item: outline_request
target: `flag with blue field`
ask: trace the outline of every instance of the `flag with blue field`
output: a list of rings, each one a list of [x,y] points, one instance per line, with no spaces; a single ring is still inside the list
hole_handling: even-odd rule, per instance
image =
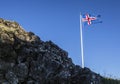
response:
[[[96,15],[98,16],[92,15],[87,13],[87,14],[82,15],[82,21],[84,24],[85,25],[89,25],[93,24],[102,23],[102,22],[100,18],[101,18],[101,15]]]

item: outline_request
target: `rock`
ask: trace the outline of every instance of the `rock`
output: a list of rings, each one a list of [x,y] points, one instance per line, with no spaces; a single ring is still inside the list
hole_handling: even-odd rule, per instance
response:
[[[18,82],[18,79],[14,73],[10,71],[8,71],[5,76],[5,78],[10,82],[8,83],[14,84],[18,84],[19,80]]]
[[[0,23],[3,23],[4,21],[1,17],[0,19]]]
[[[20,27],[18,26],[20,25],[16,22],[11,22],[10,26],[14,28]]]
[[[28,72],[28,68],[25,63],[21,63],[17,65],[14,70],[15,73],[18,78],[19,81],[24,81],[25,78],[27,78]]]
[[[88,68],[86,68],[82,69],[80,66],[76,65],[72,62],[72,59],[68,57],[68,53],[64,50],[59,47],[59,46],[55,44],[51,41],[47,41],[45,42],[43,41],[37,36],[32,32],[26,32],[17,22],[7,21],[9,20],[0,19],[0,84],[101,84],[101,76],[93,72]]]

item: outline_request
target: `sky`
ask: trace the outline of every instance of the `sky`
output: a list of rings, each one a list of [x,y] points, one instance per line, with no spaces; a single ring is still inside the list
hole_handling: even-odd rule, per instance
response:
[[[81,65],[81,59],[80,38],[80,31],[79,26],[80,28],[79,20],[80,12],[83,14],[87,13],[97,15],[101,15],[101,19],[104,23],[97,24],[93,24],[89,26],[84,26],[83,29],[83,37],[84,49],[85,67],[87,67],[96,72],[102,75],[116,78],[120,78],[120,66],[119,68],[120,62],[120,25],[119,21],[120,17],[120,10],[119,12],[120,5],[120,1],[118,0],[0,0],[0,17],[9,20],[17,21],[26,31],[31,31],[33,32],[40,37],[42,41],[47,41],[51,40],[61,48],[65,50],[69,53],[69,57],[72,58],[74,64],[82,66]]]

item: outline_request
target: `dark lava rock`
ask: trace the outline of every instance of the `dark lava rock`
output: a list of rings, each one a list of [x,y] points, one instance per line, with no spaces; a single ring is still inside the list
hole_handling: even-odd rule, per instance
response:
[[[80,66],[73,64],[71,58],[68,58],[68,53],[64,50],[62,49],[51,41],[44,42],[37,36],[33,33],[24,31],[24,29],[16,22],[9,21],[2,19],[0,19],[0,84],[101,84],[101,76],[91,71],[90,69],[86,68],[82,69]]]

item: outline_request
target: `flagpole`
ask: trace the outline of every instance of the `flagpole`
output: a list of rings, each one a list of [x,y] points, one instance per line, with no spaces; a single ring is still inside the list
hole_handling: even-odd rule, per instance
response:
[[[82,16],[80,12],[80,33],[81,45],[81,51],[82,63],[82,68],[84,68],[84,54],[83,49],[84,51],[83,46],[83,40],[82,27]]]

